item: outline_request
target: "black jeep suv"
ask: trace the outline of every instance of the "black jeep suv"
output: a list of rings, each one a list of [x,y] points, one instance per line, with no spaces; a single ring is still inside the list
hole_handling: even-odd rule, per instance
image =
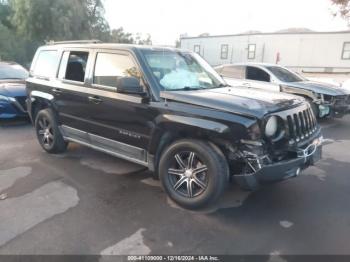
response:
[[[256,189],[261,183],[282,180],[297,176],[304,169],[320,159],[323,140],[317,123],[309,104],[302,98],[284,94],[271,93],[243,88],[230,88],[214,70],[197,54],[177,49],[113,44],[87,43],[56,43],[39,48],[34,58],[27,83],[27,106],[41,146],[49,153],[60,153],[66,150],[68,142],[75,142],[139,164],[149,168],[160,179],[165,190],[174,201],[186,208],[198,208],[211,202],[223,192],[226,184],[232,179],[245,189]]]

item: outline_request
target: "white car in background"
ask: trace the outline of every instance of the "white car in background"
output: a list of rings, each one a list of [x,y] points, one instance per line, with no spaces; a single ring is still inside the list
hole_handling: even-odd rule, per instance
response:
[[[350,109],[350,90],[328,83],[324,83],[312,81],[284,67],[275,64],[257,63],[242,63],[240,64],[228,64],[215,67],[216,71],[224,78],[229,85],[250,88],[254,88],[277,92],[283,92],[301,96],[307,99],[310,103],[316,116],[320,118],[329,116],[332,117],[341,117],[348,113]]]

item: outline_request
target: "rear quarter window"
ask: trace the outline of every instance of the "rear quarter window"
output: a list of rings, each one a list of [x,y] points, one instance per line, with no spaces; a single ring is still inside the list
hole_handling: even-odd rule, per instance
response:
[[[59,55],[57,50],[41,50],[43,51],[39,51],[39,53],[34,65],[34,67],[32,71],[33,76],[47,77],[51,78],[56,76],[56,74],[59,62]]]

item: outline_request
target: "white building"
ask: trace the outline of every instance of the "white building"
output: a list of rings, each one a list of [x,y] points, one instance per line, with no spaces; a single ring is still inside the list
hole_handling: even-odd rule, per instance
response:
[[[350,31],[334,32],[314,32],[309,32],[258,33],[214,36],[190,37],[181,37],[181,48],[190,50],[198,53],[209,62],[213,66],[222,64],[244,62],[256,62],[277,63],[291,68],[297,71],[310,72],[350,72]]]

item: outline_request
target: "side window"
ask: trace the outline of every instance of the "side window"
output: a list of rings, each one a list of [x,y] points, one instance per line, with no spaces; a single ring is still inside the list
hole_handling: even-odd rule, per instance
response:
[[[239,79],[245,79],[245,67],[243,66],[227,66],[222,68],[221,74],[226,77],[234,78]]]
[[[83,82],[84,82],[85,74],[86,67],[88,58],[88,52],[70,52],[67,64],[65,79],[74,81]]]
[[[49,77],[47,78],[55,77],[56,75],[57,70],[59,61],[59,56],[57,51],[55,50],[44,50],[39,53],[36,61],[34,66],[33,73],[34,76]]]
[[[248,47],[248,59],[255,59],[256,47],[256,45],[254,44],[249,44]]]
[[[270,75],[266,72],[260,69],[260,68],[248,66],[247,68],[246,77],[247,79],[259,81],[270,82]]]
[[[71,81],[84,82],[85,76],[86,67],[89,53],[88,52],[74,51],[68,52],[70,51],[65,51],[62,56],[61,63],[58,76],[60,79],[71,80]]]
[[[98,53],[97,55],[93,79],[93,83],[99,85],[111,87],[117,87],[117,79],[121,77],[133,77],[140,78],[141,75],[135,64],[131,58],[126,55],[107,53]]]

